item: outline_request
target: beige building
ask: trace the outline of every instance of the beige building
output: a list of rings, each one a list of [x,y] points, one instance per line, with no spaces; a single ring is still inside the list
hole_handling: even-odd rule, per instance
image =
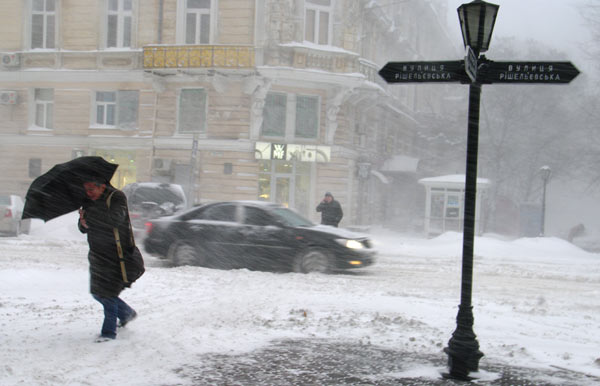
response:
[[[315,208],[325,191],[331,191],[346,212],[341,226],[367,225],[410,215],[410,207],[420,200],[416,161],[428,152],[418,112],[443,108],[435,90],[413,86],[389,87],[376,73],[387,61],[442,59],[456,51],[446,38],[444,1],[392,2],[363,0],[6,0],[0,3],[0,190],[24,195],[31,181],[54,165],[81,155],[100,155],[120,165],[112,182],[117,188],[136,181],[159,181],[183,184],[192,203],[236,199],[279,201],[316,220]],[[412,161],[414,168],[386,169],[392,159],[400,155]]]

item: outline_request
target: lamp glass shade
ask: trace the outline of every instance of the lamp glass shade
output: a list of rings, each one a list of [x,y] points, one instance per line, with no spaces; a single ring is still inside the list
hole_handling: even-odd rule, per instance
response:
[[[478,54],[487,51],[489,46],[499,7],[498,5],[485,2],[481,0],[476,0],[472,2],[462,5],[457,9],[461,26],[463,39],[465,47],[469,46]]]
[[[548,180],[551,174],[551,168],[548,166],[544,166],[540,168],[540,170],[541,176],[544,181]]]

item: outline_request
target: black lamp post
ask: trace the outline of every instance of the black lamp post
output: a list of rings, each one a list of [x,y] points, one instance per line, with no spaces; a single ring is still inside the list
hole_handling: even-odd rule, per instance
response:
[[[546,165],[540,168],[540,172],[543,183],[542,207],[541,214],[541,231],[540,236],[545,236],[545,223],[546,201],[546,191],[547,183],[550,177],[551,173],[551,168]]]
[[[449,373],[444,375],[445,377],[470,381],[469,372],[478,371],[479,361],[483,354],[480,350],[473,328],[473,316],[471,299],[472,291],[474,238],[475,230],[476,189],[477,175],[478,141],[481,84],[480,79],[475,79],[469,87],[468,129],[465,192],[465,200],[463,234],[463,252],[461,290],[461,300],[457,317],[457,327],[444,350],[448,356]],[[470,3],[462,5],[457,9],[460,21],[465,47],[470,47],[476,58],[488,49],[499,6],[479,0],[475,0]]]

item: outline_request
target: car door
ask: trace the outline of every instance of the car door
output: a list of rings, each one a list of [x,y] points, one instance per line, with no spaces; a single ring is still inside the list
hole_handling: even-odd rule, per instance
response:
[[[194,241],[203,251],[209,255],[210,265],[215,267],[224,269],[241,268],[245,266],[242,248],[240,244],[239,229],[240,223],[239,219],[238,206],[234,203],[219,203],[207,207],[202,211],[200,211],[195,219],[190,220],[188,225],[193,235]]]
[[[244,241],[244,249],[246,252],[251,269],[274,271],[288,270],[291,265],[289,255],[293,256],[292,252],[294,245],[293,241],[288,240],[288,230],[284,227],[264,208],[249,205],[245,205],[242,212],[243,216],[243,221],[239,230]]]

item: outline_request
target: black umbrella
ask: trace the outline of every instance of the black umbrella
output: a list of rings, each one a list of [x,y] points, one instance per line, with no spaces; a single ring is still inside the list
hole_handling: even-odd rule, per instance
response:
[[[109,162],[98,156],[84,156],[56,165],[50,170],[33,181],[27,193],[22,219],[33,218],[39,218],[46,221],[76,210],[81,207],[86,197],[83,183],[89,181],[100,181],[108,184],[118,166]]]

